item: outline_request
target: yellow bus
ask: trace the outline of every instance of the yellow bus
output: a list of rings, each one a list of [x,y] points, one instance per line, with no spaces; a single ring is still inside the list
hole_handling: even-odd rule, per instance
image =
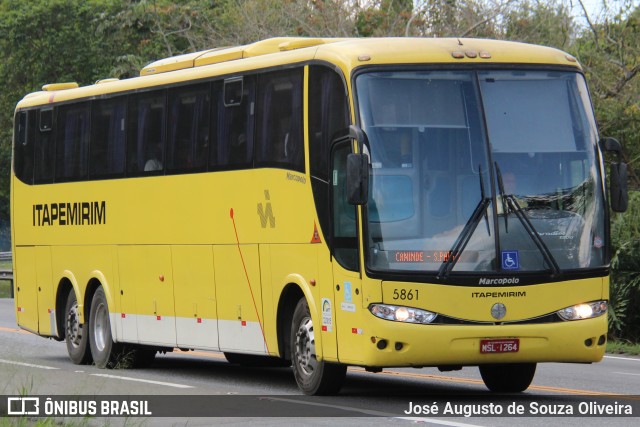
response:
[[[123,80],[107,79],[83,88],[74,83],[53,83],[19,101],[15,113],[11,205],[16,314],[20,328],[65,342],[72,362],[102,367],[149,365],[158,351],[199,349],[223,352],[231,363],[291,366],[300,389],[307,394],[338,393],[350,364],[375,372],[387,367],[438,367],[442,372],[477,365],[488,389],[500,392],[526,390],[540,362],[595,362],[602,359],[606,343],[610,248],[608,206],[619,212],[626,208],[626,164],[614,162],[609,185],[605,185],[603,151],[621,152],[615,139],[599,139],[585,79],[576,58],[555,49],[511,42],[467,39],[350,39],[274,38],[243,46],[209,50],[160,60],[142,69],[139,77]]]

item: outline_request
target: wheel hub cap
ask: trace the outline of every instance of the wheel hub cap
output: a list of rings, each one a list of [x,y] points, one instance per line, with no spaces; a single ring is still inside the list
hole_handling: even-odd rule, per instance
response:
[[[306,375],[311,375],[316,369],[318,363],[316,358],[315,347],[315,341],[313,325],[310,318],[304,318],[301,322],[296,335],[296,356],[297,364]]]

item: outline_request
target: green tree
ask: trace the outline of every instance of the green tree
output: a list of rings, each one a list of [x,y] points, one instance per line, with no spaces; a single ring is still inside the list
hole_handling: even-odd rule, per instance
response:
[[[379,0],[367,3],[366,7],[362,7],[357,13],[355,19],[355,25],[358,36],[368,37],[375,36],[396,36],[403,35],[410,20],[413,14],[413,0]]]
[[[2,0],[0,4],[0,77],[3,89],[0,93],[0,246],[6,250],[9,218],[9,182],[11,158],[12,119],[16,103],[27,93],[39,90],[44,84],[57,82],[74,81],[85,86],[105,77],[130,77],[138,74],[141,67],[152,60],[191,46],[183,39],[166,31],[167,21],[176,12],[166,6],[170,2],[161,2],[102,0],[34,0],[27,2],[15,0]]]
[[[602,134],[615,137],[622,143],[625,150],[625,159],[630,165],[630,185],[636,189],[640,189],[640,172],[638,172],[640,156],[640,6],[633,8],[622,9],[618,14],[600,24],[591,24],[588,30],[576,41],[575,54],[585,68]]]
[[[536,44],[543,44],[565,50],[569,48],[573,38],[574,20],[571,16],[569,5],[564,1],[559,0],[539,1],[532,2],[527,0],[520,3],[517,8],[512,8],[505,14],[505,32],[503,36],[507,39]]]
[[[60,0],[26,2],[7,0],[0,3],[0,77],[3,89],[0,93],[0,228],[5,228],[9,220],[9,177],[13,111],[18,100],[27,93],[38,90],[44,83],[67,81],[77,81],[87,84],[108,73],[110,65],[106,60],[103,41],[93,30],[110,5],[100,1],[82,1]]]

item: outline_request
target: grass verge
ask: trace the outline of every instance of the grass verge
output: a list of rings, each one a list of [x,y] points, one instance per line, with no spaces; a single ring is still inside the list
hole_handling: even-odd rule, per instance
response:
[[[622,354],[631,355],[635,356],[640,355],[640,344],[623,341],[608,341],[607,346],[606,352],[610,354]]]

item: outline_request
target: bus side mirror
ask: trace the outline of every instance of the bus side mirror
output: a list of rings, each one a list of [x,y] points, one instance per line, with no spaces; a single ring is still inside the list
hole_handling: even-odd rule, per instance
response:
[[[626,212],[628,205],[627,169],[627,164],[623,162],[613,163],[610,170],[610,199],[611,209],[615,212]]]
[[[368,155],[359,153],[357,154],[349,154],[347,157],[347,180],[346,187],[348,203],[354,205],[365,205],[368,200],[369,179],[368,162]]]
[[[604,138],[600,140],[600,145],[603,150],[609,152],[616,153],[618,161],[611,164],[609,182],[610,180],[610,201],[611,209],[615,212],[626,212],[628,205],[628,187],[627,183],[628,177],[627,168],[627,164],[621,161],[622,155],[622,148],[620,143],[614,138]]]
[[[349,128],[349,138],[356,141],[358,145],[358,154],[349,154],[347,157],[347,195],[348,203],[355,205],[365,205],[368,200],[369,180],[368,157],[364,152],[365,145],[368,144],[367,137],[363,130],[357,126],[351,125]]]

